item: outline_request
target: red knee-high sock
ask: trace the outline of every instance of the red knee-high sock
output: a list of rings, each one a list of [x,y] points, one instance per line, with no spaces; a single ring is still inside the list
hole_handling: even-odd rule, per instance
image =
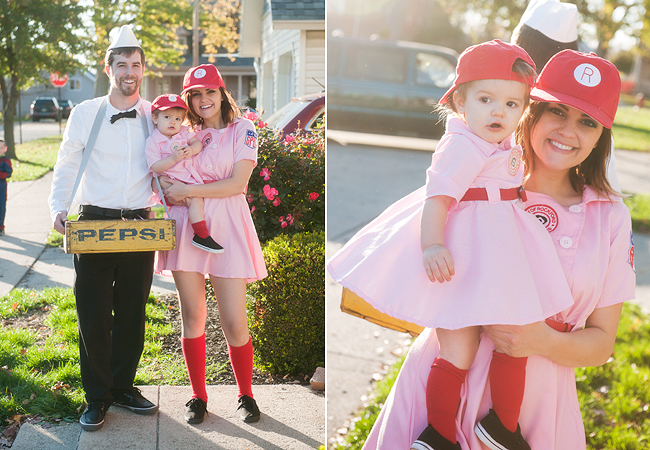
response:
[[[492,401],[494,410],[504,426],[512,432],[516,432],[525,386],[525,379],[527,358],[515,358],[495,351],[492,358],[489,371]]]
[[[181,338],[182,348],[193,393],[191,398],[200,398],[207,402],[208,399],[205,382],[206,353],[205,334],[196,338]]]
[[[460,391],[467,375],[468,371],[459,369],[449,362],[441,358],[436,358],[431,368],[427,384],[426,395],[427,413],[428,423],[434,428],[444,437],[452,443],[456,443],[455,419],[460,399]]]
[[[209,232],[207,228],[207,224],[205,220],[199,222],[191,223],[194,233],[200,237],[205,239],[209,236]]]
[[[239,347],[228,346],[229,355],[238,387],[239,393],[238,398],[245,394],[253,399],[252,386],[253,360],[253,350],[252,341],[249,337],[248,343]]]

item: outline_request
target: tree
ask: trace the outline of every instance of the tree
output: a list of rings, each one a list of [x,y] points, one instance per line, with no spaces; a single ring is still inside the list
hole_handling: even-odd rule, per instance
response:
[[[73,55],[81,54],[84,50],[83,40],[77,32],[82,28],[81,17],[84,10],[75,0],[8,0],[0,2],[0,87],[2,94],[2,108],[5,140],[8,148],[7,157],[15,159],[14,122],[16,107],[21,89],[28,87],[36,81],[42,79],[42,73],[56,71],[68,73],[83,66]]]
[[[175,31],[181,26],[190,27],[192,10],[190,2],[183,0],[94,0],[92,8],[92,20],[94,28],[93,50],[90,59],[92,65],[96,70],[95,96],[102,96],[108,93],[108,79],[104,71],[104,60],[106,51],[110,44],[110,38],[109,34],[114,28],[118,28],[124,25],[131,25],[144,50],[149,67],[164,67],[168,65],[177,66],[183,62],[183,45],[179,41]]]
[[[241,3],[240,0],[218,0],[214,1],[203,2],[202,7],[204,12],[200,27],[204,30],[205,34],[202,42],[207,53],[211,54],[226,53],[233,53],[237,51],[239,47],[239,38],[240,16]]]

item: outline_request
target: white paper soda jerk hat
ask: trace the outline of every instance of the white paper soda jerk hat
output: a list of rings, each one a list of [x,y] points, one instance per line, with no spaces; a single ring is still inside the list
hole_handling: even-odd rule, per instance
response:
[[[108,50],[115,48],[130,47],[134,47],[141,48],[140,44],[134,34],[130,26],[129,25],[125,25],[120,28],[119,33],[117,37],[108,48]]]
[[[522,26],[526,25],[538,31],[547,37],[555,41],[562,43],[568,43],[577,41],[577,7],[575,4],[563,3],[557,0],[531,0],[519,23],[513,32],[513,36],[517,34]]]

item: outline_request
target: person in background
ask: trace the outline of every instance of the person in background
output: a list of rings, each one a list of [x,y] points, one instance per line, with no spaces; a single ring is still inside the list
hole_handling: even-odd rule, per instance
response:
[[[4,140],[0,140],[0,235],[5,235],[5,227],[4,222],[6,214],[7,192],[7,178],[11,177],[12,173],[12,167],[11,160],[6,157],[7,146]]]

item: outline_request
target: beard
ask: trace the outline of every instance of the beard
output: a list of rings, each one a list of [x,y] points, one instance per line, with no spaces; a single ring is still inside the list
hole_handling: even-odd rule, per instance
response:
[[[115,88],[124,96],[128,97],[134,95],[138,90],[142,80],[135,78],[120,78],[122,79],[115,80],[114,83]],[[124,80],[134,80],[136,83],[130,84],[124,83]]]

